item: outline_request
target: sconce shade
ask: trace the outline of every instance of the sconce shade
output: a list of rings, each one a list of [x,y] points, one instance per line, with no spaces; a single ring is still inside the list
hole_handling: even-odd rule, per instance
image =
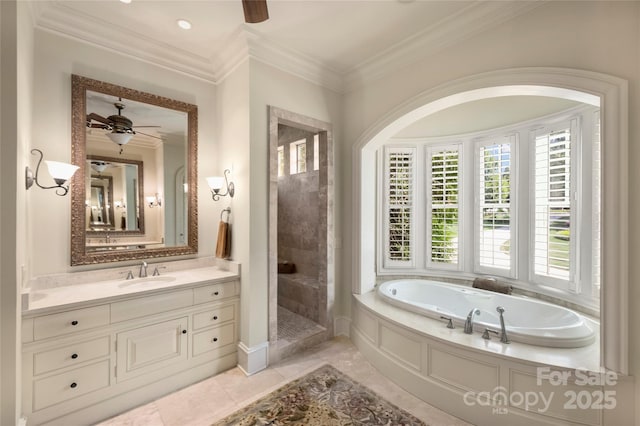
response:
[[[54,161],[44,160],[48,168],[49,174],[53,177],[55,181],[61,180],[63,183],[70,179],[73,175],[79,168],[78,166],[70,164]]]
[[[123,133],[111,132],[106,134],[113,142],[119,145],[126,145],[130,140],[133,136],[133,134],[129,133]]]
[[[222,177],[217,176],[215,177],[208,177],[206,178],[208,185],[214,192],[218,192],[223,188],[224,184],[224,178]]]

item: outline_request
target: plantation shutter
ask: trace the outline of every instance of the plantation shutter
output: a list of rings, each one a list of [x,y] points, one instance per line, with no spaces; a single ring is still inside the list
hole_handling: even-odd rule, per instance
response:
[[[458,270],[460,251],[459,241],[460,227],[460,187],[461,183],[460,174],[460,145],[453,146],[429,148],[427,154],[428,191],[427,224],[427,239],[430,267],[454,267]]]
[[[551,282],[559,280],[566,282],[571,280],[573,271],[572,264],[573,253],[572,234],[572,220],[575,212],[572,206],[572,169],[571,165],[572,139],[571,127],[568,122],[566,127],[552,131],[538,132],[535,138],[534,195],[534,223],[533,228],[534,240],[533,271],[536,276],[552,279],[542,281]]]
[[[507,272],[511,278],[515,276],[513,253],[514,243],[515,218],[512,207],[513,198],[512,189],[512,152],[516,136],[510,136],[480,143],[477,150],[478,180],[478,185],[476,219],[476,271],[486,273],[497,272],[503,275]]]
[[[416,148],[385,147],[384,168],[384,223],[385,248],[384,267],[413,267],[415,262],[414,245],[414,228],[415,168]]]

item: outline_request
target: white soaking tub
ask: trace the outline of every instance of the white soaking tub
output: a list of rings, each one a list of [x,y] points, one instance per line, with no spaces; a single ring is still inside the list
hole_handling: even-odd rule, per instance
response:
[[[499,305],[505,309],[504,318],[507,334],[510,340],[540,346],[564,348],[573,348],[586,346],[594,342],[596,336],[591,321],[579,314],[567,308],[534,299],[492,292],[454,284],[421,279],[403,279],[385,282],[378,286],[378,295],[386,302],[413,312],[437,319],[443,316],[452,318],[453,323],[457,325],[461,333],[464,322],[470,311],[475,308],[480,309],[480,314],[474,316],[474,332],[481,333],[487,328],[500,331],[499,313],[495,310]]]

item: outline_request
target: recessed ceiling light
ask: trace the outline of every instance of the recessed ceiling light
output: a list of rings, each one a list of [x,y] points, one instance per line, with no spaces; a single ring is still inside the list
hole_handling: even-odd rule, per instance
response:
[[[120,2],[127,4],[131,3],[132,0],[120,0]]]
[[[177,21],[177,25],[181,28],[187,30],[191,29],[192,26],[190,22],[184,19],[180,19],[178,20]]]

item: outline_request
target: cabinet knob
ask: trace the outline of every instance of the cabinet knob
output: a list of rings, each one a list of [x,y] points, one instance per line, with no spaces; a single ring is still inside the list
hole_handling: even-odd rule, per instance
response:
[[[72,359],[76,359],[78,358],[78,354],[76,353],[72,354],[71,357]]]
[[[218,340],[217,336],[216,338],[215,336],[212,340],[213,342],[217,342]]]
[[[213,320],[217,320],[218,318],[218,316],[213,316]]]
[[[187,334],[187,330],[185,329],[186,330],[182,330],[182,334]]]
[[[77,383],[73,382],[73,384],[72,382],[70,386],[71,388],[75,388],[77,387]]]
[[[71,325],[74,326],[75,326],[79,323],[78,322],[77,320],[73,320],[72,322],[71,320]]]
[[[214,296],[218,296],[219,295],[219,291],[215,291],[213,294]]]

